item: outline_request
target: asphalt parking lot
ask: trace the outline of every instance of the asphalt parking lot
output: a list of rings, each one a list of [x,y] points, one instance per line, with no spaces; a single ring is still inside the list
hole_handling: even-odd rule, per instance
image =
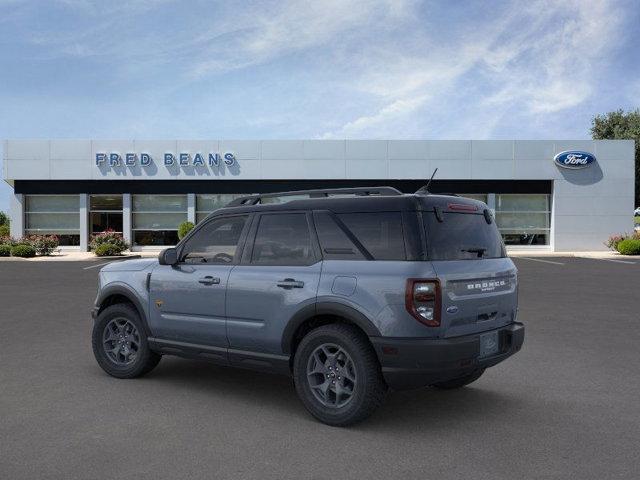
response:
[[[214,366],[206,363],[168,357],[146,378],[124,381],[109,377],[95,364],[90,347],[91,320],[88,313],[96,291],[97,262],[0,262],[0,479],[221,478],[357,478],[580,479],[638,478],[640,434],[640,260],[623,263],[591,259],[546,257],[541,259],[514,259],[520,271],[520,318],[528,328],[523,350],[512,359],[488,371],[476,384],[458,391],[421,390],[391,394],[384,405],[369,421],[348,429],[331,428],[314,421],[303,409],[288,378]]]

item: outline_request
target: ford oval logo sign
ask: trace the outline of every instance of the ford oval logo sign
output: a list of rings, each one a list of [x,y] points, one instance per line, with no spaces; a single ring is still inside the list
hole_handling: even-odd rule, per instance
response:
[[[571,150],[558,153],[554,158],[555,163],[560,167],[572,169],[579,169],[587,167],[596,160],[595,156],[589,152]]]

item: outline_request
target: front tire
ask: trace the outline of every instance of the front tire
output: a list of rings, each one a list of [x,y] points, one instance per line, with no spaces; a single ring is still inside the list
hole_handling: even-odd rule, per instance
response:
[[[102,369],[111,376],[122,379],[139,377],[151,371],[161,359],[161,355],[151,351],[147,339],[145,328],[136,309],[128,304],[115,304],[104,309],[98,316],[94,324],[92,335],[92,345],[95,358]]]
[[[296,392],[307,410],[317,419],[326,424],[333,426],[345,426],[354,424],[368,418],[381,404],[387,390],[376,355],[366,336],[354,326],[341,324],[331,324],[314,329],[303,338],[295,354],[293,370]]]

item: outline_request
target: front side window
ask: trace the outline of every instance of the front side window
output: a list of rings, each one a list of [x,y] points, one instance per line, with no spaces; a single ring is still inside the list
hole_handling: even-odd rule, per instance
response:
[[[292,214],[266,214],[261,216],[257,230],[251,260],[251,264],[264,265],[309,265],[314,262],[314,258],[309,227],[305,213],[296,213]]]
[[[182,262],[192,264],[227,264],[232,263],[236,255],[239,241],[248,217],[245,215],[217,219],[209,222],[196,232],[186,242],[181,254]]]
[[[338,217],[355,236],[358,240],[373,257],[376,260],[406,260],[406,255],[403,232],[401,212],[376,212],[374,213],[359,213],[339,214]]]

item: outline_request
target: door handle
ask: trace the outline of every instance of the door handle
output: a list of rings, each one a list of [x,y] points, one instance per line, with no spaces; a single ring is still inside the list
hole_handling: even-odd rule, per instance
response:
[[[206,276],[202,278],[197,281],[202,284],[207,285],[219,284],[220,282],[220,278],[216,277],[208,276]]]
[[[304,286],[304,282],[302,281],[298,281],[294,279],[290,278],[285,278],[285,279],[278,282],[277,281],[277,286],[281,288],[287,289],[298,288],[303,288]]]

